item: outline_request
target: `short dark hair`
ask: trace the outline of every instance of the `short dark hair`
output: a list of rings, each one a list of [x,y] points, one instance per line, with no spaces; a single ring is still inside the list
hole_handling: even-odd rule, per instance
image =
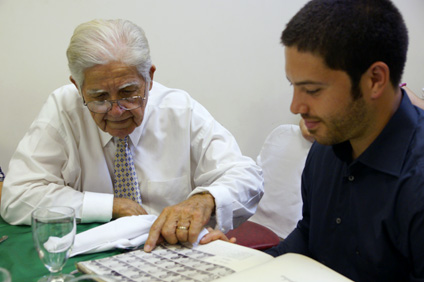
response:
[[[394,87],[400,83],[406,59],[408,46],[408,32],[404,21],[399,11],[390,0],[312,0],[305,5],[290,21],[283,32],[281,38],[282,44],[288,47],[295,47],[301,52],[310,52],[322,57],[328,67],[332,69],[346,71],[351,80],[353,89],[358,87],[361,76],[374,62],[381,61],[387,64],[390,70],[390,80]]]

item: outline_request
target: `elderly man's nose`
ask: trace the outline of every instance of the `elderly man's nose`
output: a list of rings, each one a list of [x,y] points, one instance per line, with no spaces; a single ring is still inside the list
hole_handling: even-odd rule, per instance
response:
[[[109,114],[114,115],[120,115],[125,111],[127,111],[119,105],[117,101],[113,101],[115,102],[112,102],[112,107],[109,112]]]

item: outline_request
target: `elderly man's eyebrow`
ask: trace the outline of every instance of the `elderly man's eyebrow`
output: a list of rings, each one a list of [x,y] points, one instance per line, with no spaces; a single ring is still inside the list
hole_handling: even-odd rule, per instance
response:
[[[89,95],[93,95],[105,93],[108,91],[101,89],[89,89],[85,91],[87,92],[86,93]]]
[[[94,96],[99,94],[108,93],[108,91],[103,89],[89,89],[85,92],[89,95]],[[134,81],[135,82],[129,82],[122,85],[118,88],[118,91],[122,90],[128,87],[139,87],[139,83]]]
[[[118,88],[120,89],[118,90],[126,89],[124,88],[131,87],[135,87],[133,86],[138,87],[139,87],[139,83],[137,82],[130,82],[128,83],[124,84]]]

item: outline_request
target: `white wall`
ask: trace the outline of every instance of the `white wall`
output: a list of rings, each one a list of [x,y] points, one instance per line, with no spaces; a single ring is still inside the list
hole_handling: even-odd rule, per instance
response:
[[[19,141],[25,133],[51,91],[68,82],[69,72],[67,68],[65,52],[74,28],[80,23],[95,18],[126,18],[141,26],[145,31],[150,42],[152,58],[157,68],[155,80],[168,86],[186,90],[199,101],[227,128],[235,135],[244,154],[255,158],[267,134],[276,126],[283,123],[297,123],[299,118],[289,112],[291,89],[285,77],[283,49],[278,40],[286,23],[307,0],[163,0],[158,1],[150,0],[0,0],[0,166],[6,171],[10,159]],[[410,31],[410,50],[404,80],[413,91],[421,93],[421,89],[424,85],[423,73],[424,61],[424,16],[424,0],[395,0],[405,18]]]

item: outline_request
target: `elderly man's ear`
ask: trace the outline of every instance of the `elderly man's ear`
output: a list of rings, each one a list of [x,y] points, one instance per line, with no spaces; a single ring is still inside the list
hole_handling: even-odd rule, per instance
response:
[[[80,93],[80,90],[75,80],[74,80],[72,76],[69,77],[70,80],[75,86],[78,90]]]
[[[154,76],[155,70],[156,72],[156,68],[155,65],[152,65],[149,72],[150,78],[150,86],[149,90],[151,90],[153,85]]]

